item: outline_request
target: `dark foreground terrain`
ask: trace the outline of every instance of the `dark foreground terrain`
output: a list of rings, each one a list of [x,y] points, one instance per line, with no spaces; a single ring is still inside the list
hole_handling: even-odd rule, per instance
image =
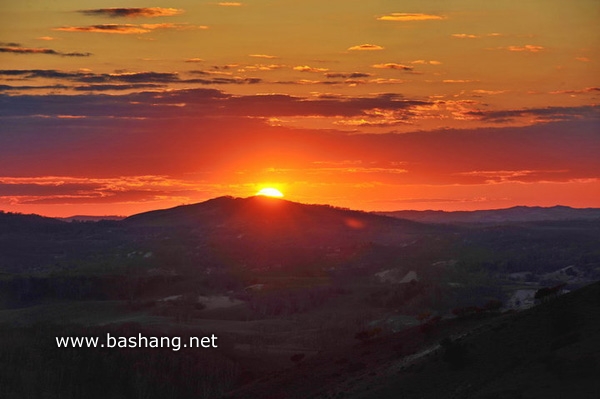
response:
[[[596,283],[572,293],[548,300],[543,304],[519,313],[490,314],[485,316],[447,320],[425,329],[427,324],[383,337],[356,344],[342,351],[324,351],[286,371],[266,378],[232,393],[226,398],[359,398],[364,399],[411,398],[597,398],[600,394],[600,342],[600,284]]]
[[[485,222],[470,214],[455,223],[431,224],[319,205],[305,205],[277,199],[222,197],[198,204],[145,213],[121,220],[86,221],[82,216],[71,222],[30,215],[0,213],[0,398],[375,398],[475,398],[597,397],[599,335],[600,225],[595,211],[577,212],[560,208],[519,208],[517,219],[506,220],[506,212],[485,214]],[[181,338],[217,335],[218,348],[57,348],[56,337],[104,337],[108,336],[137,336]]]

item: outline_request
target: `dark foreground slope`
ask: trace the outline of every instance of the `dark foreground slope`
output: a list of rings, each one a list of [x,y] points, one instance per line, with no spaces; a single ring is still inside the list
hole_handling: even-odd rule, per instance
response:
[[[442,322],[431,329],[417,328],[357,345],[343,352],[323,352],[291,369],[230,394],[227,399],[276,398],[354,398],[358,399],[467,398],[595,398],[600,397],[600,323],[600,282],[562,296],[529,310],[514,314],[505,314],[478,320],[453,320]]]

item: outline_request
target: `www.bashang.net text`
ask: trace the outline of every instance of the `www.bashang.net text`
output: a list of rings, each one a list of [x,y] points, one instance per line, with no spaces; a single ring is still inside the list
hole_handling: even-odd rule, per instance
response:
[[[145,336],[140,333],[136,336],[129,336],[129,337],[113,335],[107,333],[104,340],[99,337],[85,337],[81,336],[77,337],[67,336],[56,337],[56,343],[58,348],[170,348],[174,351],[178,351],[183,348],[217,348],[217,337],[213,334],[209,336],[197,337],[193,336],[185,339],[181,337],[171,337],[165,336],[161,337],[151,336]]]

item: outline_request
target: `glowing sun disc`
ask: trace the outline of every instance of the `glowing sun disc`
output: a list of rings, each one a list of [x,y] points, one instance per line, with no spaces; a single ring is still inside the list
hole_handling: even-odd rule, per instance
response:
[[[259,191],[258,191],[256,195],[280,198],[284,196],[278,189],[272,188],[264,188]]]

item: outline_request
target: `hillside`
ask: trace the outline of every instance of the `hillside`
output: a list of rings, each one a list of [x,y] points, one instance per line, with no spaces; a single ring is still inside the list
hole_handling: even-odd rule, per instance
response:
[[[416,328],[358,344],[343,351],[338,350],[324,351],[285,371],[273,375],[230,394],[227,399],[305,399],[312,398],[393,399],[481,398],[594,398],[600,393],[600,381],[596,378],[600,370],[600,344],[597,338],[600,333],[600,283],[596,283],[520,313],[510,313],[479,319],[454,319],[443,321],[431,329]]]

